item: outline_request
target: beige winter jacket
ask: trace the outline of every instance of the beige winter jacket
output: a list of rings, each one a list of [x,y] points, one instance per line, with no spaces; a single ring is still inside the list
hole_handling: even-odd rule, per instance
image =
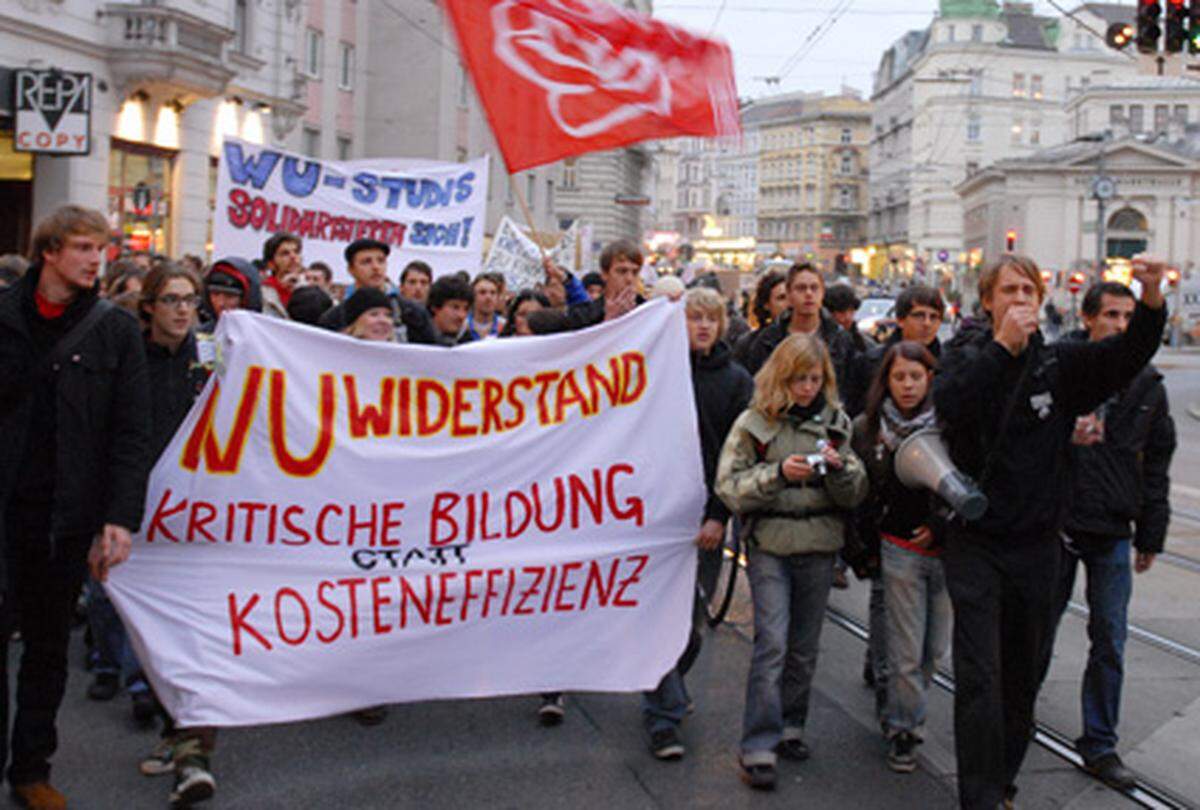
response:
[[[863,464],[850,448],[851,421],[842,409],[826,405],[823,412],[803,422],[790,415],[773,421],[748,408],[735,422],[723,446],[717,472],[716,493],[729,508],[745,520],[754,520],[751,547],[780,556],[803,553],[836,552],[842,547],[844,512],[857,506],[867,495],[867,477]],[[789,483],[782,475],[781,464],[791,454],[807,455],[817,453],[817,441],[824,439],[833,442],[845,464],[841,470],[828,469],[828,474],[801,484]]]

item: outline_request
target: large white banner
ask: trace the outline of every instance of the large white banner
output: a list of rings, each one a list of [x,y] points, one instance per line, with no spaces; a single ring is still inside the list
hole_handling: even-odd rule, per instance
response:
[[[249,259],[261,258],[263,243],[275,232],[290,232],[302,238],[305,263],[320,260],[331,266],[337,280],[349,280],[343,251],[350,242],[362,237],[377,239],[390,245],[389,275],[395,282],[406,263],[417,259],[427,262],[437,275],[465,270],[474,275],[481,267],[488,184],[488,160],[486,156],[467,163],[442,163],[400,158],[336,161],[315,159],[235,139],[225,139],[220,156],[213,237],[215,258],[233,255]]]
[[[299,720],[392,702],[574,690],[627,691],[653,688],[685,648],[691,619],[696,552],[692,542],[702,513],[704,489],[682,307],[663,301],[583,332],[477,343],[454,349],[366,342],[240,311],[223,315],[217,334],[220,367],[151,474],[144,524],[129,561],[112,572],[108,587],[158,695],[180,724],[225,726]]]

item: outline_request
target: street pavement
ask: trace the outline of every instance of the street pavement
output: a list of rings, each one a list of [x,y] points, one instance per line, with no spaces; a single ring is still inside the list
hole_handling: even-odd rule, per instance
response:
[[[222,730],[214,765],[219,788],[211,808],[709,808],[954,808],[952,696],[934,688],[918,772],[897,776],[886,768],[871,695],[861,682],[863,642],[830,622],[824,629],[809,731],[814,757],[806,763],[781,763],[779,788],[772,794],[753,793],[739,782],[735,758],[750,651],[750,613],[744,579],[728,624],[706,638],[705,648],[688,682],[697,707],[682,727],[688,755],[679,763],[659,763],[646,750],[637,695],[568,695],[566,722],[548,730],[536,724],[536,697],[396,705],[383,725],[365,729],[346,716],[274,727]],[[1138,772],[1200,808],[1200,664],[1131,637],[1128,648],[1120,751]],[[133,727],[128,698],[97,704],[83,696],[90,678],[83,670],[81,632],[73,640],[71,681],[60,719],[60,747],[53,781],[70,796],[72,808],[120,809],[166,807],[171,777],[146,778],[137,773],[137,761],[154,746],[155,734]],[[1130,622],[1200,648],[1200,573],[1159,561],[1151,571],[1136,579]],[[1163,352],[1155,360],[1165,373],[1181,441],[1173,469],[1175,506],[1200,512],[1200,421],[1188,415],[1187,406],[1200,402],[1200,352]],[[1135,806],[1035,744],[1020,777],[1019,807],[1089,810]],[[1053,663],[1038,706],[1038,719],[1071,738],[1079,732],[1078,688],[1087,650],[1085,618],[1066,616]],[[1200,524],[1175,518],[1167,548],[1200,559]],[[866,587],[856,581],[848,591],[834,593],[831,604],[850,615],[866,618]]]

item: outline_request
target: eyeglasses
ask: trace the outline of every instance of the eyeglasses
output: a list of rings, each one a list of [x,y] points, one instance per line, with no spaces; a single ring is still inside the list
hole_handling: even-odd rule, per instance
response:
[[[182,305],[187,308],[197,308],[201,301],[201,297],[196,294],[182,296],[173,294],[166,294],[157,298],[155,301],[169,307],[176,307]]]

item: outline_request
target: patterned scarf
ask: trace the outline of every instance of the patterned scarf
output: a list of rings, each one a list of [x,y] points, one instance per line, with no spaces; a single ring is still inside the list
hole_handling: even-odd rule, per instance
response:
[[[884,400],[881,412],[879,434],[880,440],[889,450],[894,452],[902,441],[917,431],[936,426],[936,414],[931,403],[927,402],[923,409],[910,418],[905,418],[891,398],[887,396]]]

